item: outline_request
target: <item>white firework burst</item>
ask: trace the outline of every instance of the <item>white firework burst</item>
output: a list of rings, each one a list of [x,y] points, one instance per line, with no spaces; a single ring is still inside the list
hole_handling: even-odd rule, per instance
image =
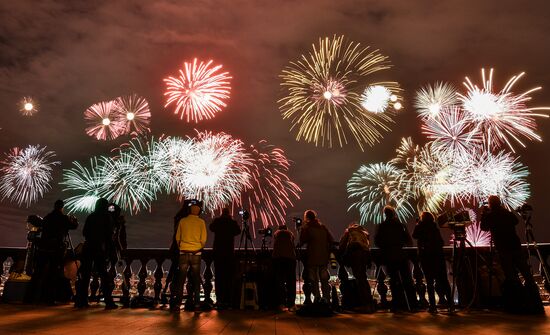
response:
[[[482,143],[482,135],[473,127],[460,108],[454,106],[444,108],[439,114],[437,118],[424,118],[422,128],[423,132],[432,143],[435,150],[441,152],[451,159],[459,159],[479,149]]]
[[[55,154],[53,151],[46,151],[46,146],[31,145],[23,149],[17,148],[11,149],[0,163],[0,170],[3,174],[0,178],[0,194],[3,199],[7,199],[20,205],[25,205],[28,207],[44,195],[50,188],[50,183],[52,179],[53,166],[60,164],[60,161],[53,161]]]
[[[452,107],[458,104],[458,98],[456,89],[448,83],[438,82],[432,86],[428,85],[422,88],[416,93],[415,104],[417,111],[422,118],[437,118],[442,110],[446,108]]]
[[[483,135],[484,142],[489,150],[494,150],[506,145],[514,152],[513,141],[524,147],[523,139],[542,141],[541,137],[535,131],[537,127],[535,117],[548,117],[548,114],[534,113],[538,110],[550,110],[550,107],[528,107],[527,103],[531,100],[530,94],[541,89],[541,87],[534,88],[519,94],[515,94],[511,91],[514,85],[525,73],[521,73],[511,78],[500,92],[493,91],[493,69],[489,70],[488,78],[484,69],[481,70],[482,75],[483,87],[481,88],[471,82],[467,76],[464,84],[469,91],[464,95],[459,94],[459,99],[464,110],[468,113],[468,117],[472,119],[476,126]]]
[[[233,202],[238,202],[241,193],[245,187],[250,187],[250,177],[249,168],[252,163],[250,158],[246,153],[242,142],[233,138],[229,135],[223,133],[213,134],[209,132],[199,132],[195,140],[192,155],[178,177],[178,193],[185,198],[193,198],[202,200],[206,209],[210,211],[215,211]]]

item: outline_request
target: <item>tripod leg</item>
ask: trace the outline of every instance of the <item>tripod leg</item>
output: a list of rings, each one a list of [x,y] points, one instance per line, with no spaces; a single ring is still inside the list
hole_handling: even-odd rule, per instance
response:
[[[402,279],[401,271],[400,270],[402,269],[399,269],[398,274],[399,279],[404,296],[408,311],[411,312],[412,310],[409,301],[406,288],[405,287],[404,283]]]

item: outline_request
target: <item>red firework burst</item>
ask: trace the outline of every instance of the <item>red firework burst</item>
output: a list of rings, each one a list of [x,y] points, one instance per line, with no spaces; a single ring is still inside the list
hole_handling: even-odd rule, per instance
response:
[[[285,224],[286,209],[293,205],[293,201],[298,200],[301,191],[300,187],[291,180],[287,174],[290,166],[290,162],[286,157],[284,151],[262,140],[256,145],[250,146],[249,154],[253,162],[252,166],[249,169],[251,177],[250,186],[245,189],[241,196],[241,206],[248,209],[250,213],[252,223],[261,222],[264,227],[271,225]]]
[[[217,112],[221,111],[223,107],[226,107],[226,101],[229,97],[230,91],[230,81],[231,77],[228,72],[221,72],[222,65],[212,66],[213,61],[211,60],[206,63],[194,59],[192,63],[185,62],[183,69],[179,69],[179,77],[169,77],[163,80],[167,86],[167,90],[164,94],[167,98],[166,107],[172,104],[176,106],[174,113],[180,115],[180,119],[186,118],[186,122],[195,121],[196,123],[204,119],[210,119],[214,117]]]

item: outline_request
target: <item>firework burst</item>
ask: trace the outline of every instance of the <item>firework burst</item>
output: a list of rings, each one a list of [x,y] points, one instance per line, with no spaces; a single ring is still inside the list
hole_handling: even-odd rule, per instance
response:
[[[121,125],[121,129],[120,130],[121,134],[128,134],[133,132],[138,135],[142,135],[150,131],[149,126],[151,115],[149,105],[146,99],[135,94],[125,96],[115,99],[114,108],[114,113],[118,114],[116,118],[118,119]]]
[[[368,81],[372,74],[388,69],[390,65],[387,57],[382,55],[377,51],[353,42],[345,41],[344,36],[320,39],[319,46],[313,45],[313,51],[307,55],[302,55],[300,60],[292,62],[282,72],[281,77],[286,96],[278,101],[284,119],[291,119],[292,129],[297,128],[296,140],[301,140],[323,146],[327,143],[331,148],[334,142],[341,146],[348,141],[350,133],[362,150],[365,144],[372,145],[380,141],[383,131],[389,131],[388,124],[393,122],[390,113],[382,113],[387,110],[388,101],[378,93],[389,93],[388,99],[395,100],[394,109],[400,109],[399,95],[400,89],[398,84],[394,82],[373,83]],[[372,108],[372,112],[365,111],[364,107]]]
[[[105,197],[108,186],[108,171],[99,164],[97,158],[92,158],[88,168],[77,162],[73,162],[74,168],[64,170],[62,183],[65,187],[63,191],[70,191],[78,194],[70,197],[65,200],[65,205],[69,212],[84,212],[89,213],[93,211],[97,200],[102,197]]]
[[[84,113],[84,117],[87,123],[86,133],[90,136],[95,138],[98,140],[111,140],[116,138],[123,133],[124,125],[121,121],[120,117],[115,108],[116,106],[115,101],[109,101],[107,102],[100,102],[89,107]]]
[[[184,187],[185,183],[184,179],[187,173],[190,162],[193,159],[195,151],[195,141],[192,139],[184,139],[177,137],[170,137],[161,140],[153,151],[153,155],[157,157],[155,160],[166,160],[168,166],[167,177],[159,176],[163,182],[162,183],[166,193],[178,193],[179,187]],[[164,173],[163,169],[159,170]]]
[[[199,132],[195,140],[191,155],[188,161],[179,172],[177,189],[179,194],[186,199],[193,198],[202,200],[205,208],[211,211],[215,211],[233,202],[237,203],[242,191],[246,188],[251,186],[249,169],[252,163],[250,158],[246,153],[242,142],[233,138],[229,135],[223,133],[213,134],[209,132]]]
[[[29,97],[24,97],[19,103],[19,109],[23,116],[32,116],[38,112],[39,108],[39,107],[37,103],[33,98]]]
[[[400,220],[405,221],[413,216],[414,211],[409,201],[409,196],[407,192],[399,188],[399,178],[402,172],[390,163],[378,163],[361,166],[352,176],[347,185],[348,197],[354,199],[354,203],[349,207],[358,209],[361,216],[361,224],[365,224],[372,221],[376,224],[383,222],[383,206],[390,205],[394,207]]]
[[[211,119],[226,106],[226,101],[229,97],[230,91],[230,79],[232,79],[228,72],[221,72],[222,65],[212,66],[213,60],[205,63],[194,58],[193,63],[185,62],[183,70],[179,70],[179,77],[169,77],[163,81],[167,84],[167,90],[164,95],[168,97],[165,106],[166,107],[174,103],[176,107],[174,113],[180,115],[180,119],[186,118],[187,122],[193,121],[197,122],[206,119]]]
[[[439,114],[437,118],[425,118],[422,128],[424,134],[430,139],[435,150],[441,152],[447,157],[451,159],[459,159],[468,155],[472,152],[481,147],[482,141],[481,134],[472,127],[471,124],[459,107],[445,107]]]
[[[501,152],[495,154],[484,152],[471,157],[464,165],[465,176],[464,178],[470,182],[470,189],[469,194],[473,203],[478,203],[485,200],[491,195],[498,195],[505,206],[512,209],[521,206],[530,196],[529,184],[527,183],[526,179],[529,174],[528,168],[520,162],[509,153]]]
[[[512,77],[500,92],[493,91],[493,69],[486,77],[486,71],[481,69],[483,88],[476,86],[467,76],[464,84],[468,91],[465,95],[459,94],[459,99],[464,109],[483,135],[484,142],[489,150],[497,149],[505,145],[514,151],[512,144],[513,140],[525,148],[522,138],[541,141],[541,137],[535,132],[536,128],[535,117],[548,117],[548,114],[533,113],[538,110],[550,110],[550,107],[528,107],[527,103],[531,100],[530,94],[541,89],[541,86],[526,91],[520,94],[513,94],[512,89],[515,84],[525,73],[521,73]]]
[[[397,110],[401,109],[401,104],[397,100],[400,98],[392,92],[396,92],[400,90],[396,83],[386,83],[386,85],[379,84],[375,85],[368,86],[365,90],[361,96],[361,104],[363,108],[369,112],[374,113],[385,113],[393,102],[393,108]],[[389,87],[393,88],[393,91]]]
[[[474,222],[466,228],[466,237],[467,241],[469,241],[471,245],[475,247],[480,246],[490,246],[491,242],[491,234],[489,231],[485,231],[481,230],[480,223],[478,222]]]
[[[441,183],[441,178],[435,177],[448,166],[442,158],[433,151],[430,145],[422,147],[415,145],[410,137],[401,139],[401,144],[396,150],[397,156],[389,162],[399,169],[400,173],[398,180],[398,188],[403,190],[412,198],[416,200],[417,212],[425,211],[436,212],[440,210],[446,195],[441,193],[434,189],[432,181],[438,179]]]
[[[252,222],[261,222],[265,228],[270,225],[280,225],[285,223],[286,209],[294,204],[291,202],[300,198],[299,194],[301,190],[298,185],[291,181],[287,174],[290,166],[290,163],[286,157],[283,150],[270,145],[265,141],[261,141],[256,145],[252,145],[248,152],[250,156],[252,164],[249,168],[250,176],[250,185],[246,187],[240,198],[240,206],[248,209],[250,213]]]
[[[458,98],[456,89],[450,84],[440,82],[432,86],[428,85],[422,88],[417,92],[415,100],[415,106],[419,115],[423,118],[437,118],[443,109],[452,107],[458,104]]]
[[[0,163],[0,170],[3,174],[0,178],[0,194],[3,199],[7,199],[20,205],[24,205],[29,206],[43,196],[50,188],[50,183],[52,179],[52,171],[54,166],[60,164],[60,162],[51,160],[55,157],[54,151],[46,151],[46,147],[42,147],[38,145],[32,145],[22,149],[18,148],[14,148],[5,154],[5,158]]]
[[[105,182],[108,187],[105,192],[104,197],[117,204],[124,210],[128,210],[132,215],[144,209],[150,209],[152,200],[156,199],[156,194],[152,191],[155,187],[150,183],[155,183],[149,178],[144,178],[149,172],[148,168],[143,165],[144,161],[139,159],[130,154],[122,154],[115,158],[99,157],[101,168],[105,171],[101,174],[105,176]]]

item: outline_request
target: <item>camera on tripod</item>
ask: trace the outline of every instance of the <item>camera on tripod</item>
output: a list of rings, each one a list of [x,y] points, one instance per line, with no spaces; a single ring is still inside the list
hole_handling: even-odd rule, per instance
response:
[[[439,227],[444,228],[448,228],[452,230],[456,241],[462,241],[466,240],[466,227],[472,224],[469,213],[465,209],[460,211],[456,212],[451,211],[445,212],[439,215],[436,220]]]
[[[27,219],[27,240],[30,242],[36,242],[40,239],[42,231],[43,222],[43,218],[37,215],[30,215]]]
[[[238,212],[240,216],[241,216],[243,221],[247,221],[250,217],[250,216],[249,212],[243,209],[240,209],[242,210],[238,210],[240,211]]]
[[[264,238],[268,237],[272,237],[273,235],[273,229],[270,227],[266,227],[268,228],[258,230],[259,234],[263,235]]]

